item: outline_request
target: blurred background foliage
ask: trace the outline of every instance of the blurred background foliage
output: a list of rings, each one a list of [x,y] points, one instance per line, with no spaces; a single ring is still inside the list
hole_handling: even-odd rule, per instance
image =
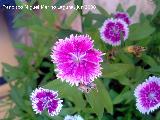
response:
[[[147,16],[141,14],[139,23],[132,24],[129,28],[130,30],[128,40],[119,47],[113,47],[102,42],[99,33],[99,29],[107,18],[113,17],[102,7],[97,5],[97,9],[100,13],[95,13],[89,12],[85,14],[80,10],[72,12],[70,16],[60,23],[60,27],[56,28],[55,24],[59,19],[57,14],[50,9],[43,9],[37,15],[36,11],[24,9],[17,14],[14,20],[14,27],[19,28],[24,27],[28,29],[33,43],[29,46],[21,43],[15,44],[15,47],[23,52],[23,56],[16,56],[19,64],[16,68],[6,64],[4,66],[3,75],[11,87],[10,99],[14,102],[11,103],[11,108],[6,116],[6,119],[11,120],[18,118],[22,120],[62,120],[68,114],[73,114],[78,113],[86,120],[156,120],[160,120],[160,112],[156,111],[149,115],[144,115],[140,114],[135,105],[135,99],[133,95],[133,91],[137,85],[142,82],[150,75],[160,76],[160,21],[159,23],[160,15],[160,4],[159,0],[155,0],[157,7],[153,15]],[[107,54],[103,57],[104,61],[102,64],[103,70],[103,76],[94,81],[96,82],[98,91],[94,90],[87,94],[81,92],[76,87],[72,87],[67,84],[56,79],[54,69],[54,65],[51,61],[50,57],[51,49],[55,41],[60,38],[68,37],[71,34],[89,34],[94,41],[95,47]],[[59,116],[51,118],[47,114],[37,115],[33,112],[29,97],[31,92],[38,86],[42,86],[49,89],[58,90],[60,94],[60,97],[64,99],[64,106]],[[126,48],[132,45],[144,46],[147,50],[139,55],[141,56],[136,56],[126,51]],[[70,25],[78,15],[80,16],[82,21],[81,25],[82,27],[82,33],[71,29]],[[51,5],[52,0],[31,0],[26,4],[33,5],[37,3],[41,5]],[[137,8],[132,5],[127,11],[131,18]],[[65,4],[71,0],[58,0],[55,5],[60,6]],[[84,1],[80,0],[74,0],[74,5],[82,5]],[[121,5],[119,5],[116,11],[124,11]],[[16,5],[24,5],[24,3],[17,0]]]

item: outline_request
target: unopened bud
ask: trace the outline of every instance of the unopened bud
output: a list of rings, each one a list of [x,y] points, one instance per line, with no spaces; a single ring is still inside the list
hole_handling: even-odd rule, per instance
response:
[[[144,52],[146,49],[144,47],[140,46],[132,45],[134,46],[127,46],[129,47],[125,48],[125,51],[134,55],[137,57],[140,57],[142,52]]]

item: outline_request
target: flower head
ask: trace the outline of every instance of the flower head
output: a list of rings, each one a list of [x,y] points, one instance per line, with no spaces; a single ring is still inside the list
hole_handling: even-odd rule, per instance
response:
[[[33,109],[36,113],[37,115],[38,113],[41,114],[44,110],[48,110],[49,115],[52,116],[58,115],[62,107],[62,103],[63,101],[58,98],[56,97],[58,97],[58,93],[55,91],[47,89],[42,88],[39,88],[35,89],[32,93],[30,97],[32,102],[32,105]]]
[[[125,22],[129,25],[131,24],[131,21],[129,16],[128,13],[124,12],[118,12],[114,14],[114,18],[123,20]]]
[[[146,82],[143,83],[138,85],[135,90],[134,94],[136,98],[136,104],[137,108],[140,112],[144,114],[146,113],[148,114],[156,109],[160,106],[160,78],[158,78],[154,76],[153,77],[149,77],[146,81]]]
[[[128,26],[123,20],[119,19],[114,19],[110,18],[112,19],[107,19],[104,23],[100,30],[100,34],[103,41],[111,45],[116,46],[120,45],[121,43],[121,39],[125,41],[128,37],[128,33],[129,31]]]
[[[75,36],[71,35],[70,38],[61,39],[57,42],[56,43],[52,50],[51,58],[52,58],[53,63],[55,63],[57,68],[56,70],[57,74],[57,77],[64,81],[64,80],[72,85],[76,85],[77,86],[81,83],[87,85],[93,81],[94,81],[94,79],[101,75],[101,71],[100,62],[102,62],[103,61],[101,57],[103,55],[101,51],[98,50],[93,48],[93,42],[89,36],[87,35],[83,35]]]
[[[63,119],[66,120],[84,120],[80,115],[76,115],[72,116],[68,115]]]

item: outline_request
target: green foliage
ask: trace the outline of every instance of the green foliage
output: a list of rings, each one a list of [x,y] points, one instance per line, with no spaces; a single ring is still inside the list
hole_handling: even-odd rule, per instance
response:
[[[11,120],[17,117],[22,120],[63,120],[66,115],[71,114],[80,114],[86,120],[152,120],[160,120],[159,112],[157,110],[154,115],[147,116],[140,114],[135,105],[135,99],[133,95],[134,90],[138,83],[142,83],[150,75],[160,76],[160,34],[158,24],[159,26],[159,18],[160,14],[159,5],[151,19],[143,14],[141,16],[140,22],[130,25],[129,39],[125,41],[123,46],[115,47],[106,44],[100,39],[99,30],[105,20],[111,16],[103,7],[96,5],[98,13],[89,12],[85,14],[83,14],[82,10],[77,11],[73,11],[71,15],[61,22],[59,21],[61,25],[58,29],[53,26],[59,20],[57,14],[50,9],[46,10],[42,10],[39,17],[34,11],[22,10],[16,16],[14,22],[14,27],[24,27],[28,29],[30,33],[30,37],[32,38],[32,45],[28,46],[23,44],[15,44],[15,47],[22,52],[23,56],[16,56],[19,65],[15,67],[5,64],[4,65],[3,75],[11,87],[10,99],[11,99],[14,105],[8,112],[6,119]],[[51,62],[50,57],[51,47],[57,39],[67,37],[71,34],[89,34],[94,41],[95,48],[100,49],[103,53],[107,53],[103,57],[102,69],[103,75],[94,81],[98,89],[94,89],[89,93],[82,93],[76,86],[72,86],[56,78],[54,70],[54,64]],[[49,89],[59,91],[60,97],[64,100],[63,104],[63,108],[59,116],[51,117],[44,113],[41,115],[37,115],[32,111],[31,102],[29,97],[32,91],[39,86]],[[142,52],[140,56],[136,56],[126,51],[126,48],[131,45],[139,45],[145,47],[146,51]],[[72,29],[70,26],[77,16],[81,16],[83,32],[79,32]],[[53,5],[59,6],[63,5],[72,0],[59,0]],[[130,16],[134,15],[136,8],[135,6],[131,6],[127,11]],[[39,4],[51,5],[51,0],[38,0]],[[82,5],[84,1],[80,0],[74,0],[74,5]],[[108,58],[108,53],[114,49],[115,51],[113,58]],[[124,11],[121,5],[118,4],[117,11]],[[33,5],[37,0],[31,0],[28,4]],[[23,3],[17,0],[17,5],[23,5]],[[154,0],[158,3],[158,0]]]
[[[91,106],[93,110],[97,115],[99,119],[101,119],[103,115],[104,108],[110,113],[112,114],[113,112],[113,107],[111,99],[108,92],[105,88],[103,84],[102,84],[100,80],[98,80],[95,82],[97,86],[97,91],[94,91],[96,90],[90,92],[90,93],[85,95],[87,100]]]
[[[107,18],[109,15],[105,9],[98,5],[96,5],[96,7],[101,14],[102,15],[106,16]]]
[[[112,114],[113,112],[113,107],[111,99],[109,94],[105,88],[105,87],[102,83],[100,79],[96,80],[97,90],[95,90],[91,92],[90,93],[85,95],[86,99],[86,100],[83,99],[84,95],[85,94],[81,94],[83,93],[76,88],[78,87],[68,85],[68,83],[63,82],[60,80],[54,80],[43,87],[45,88],[54,90],[58,90],[61,98],[64,98],[74,103],[72,107],[72,108],[78,112],[83,112],[84,109],[93,109],[88,114],[96,113],[100,120],[102,118],[104,110],[105,109],[110,113]],[[90,104],[91,107],[88,106],[87,103]],[[63,111],[62,112],[63,114]]]
[[[76,18],[78,16],[78,12],[77,11],[73,11],[71,15],[67,18],[66,19],[62,27],[65,28],[70,28],[70,27],[72,23]]]
[[[142,21],[142,22],[131,25],[130,28],[129,40],[140,40],[145,38],[151,35],[155,30],[155,28],[151,26],[148,20],[144,20],[146,21]]]
[[[75,87],[72,87],[66,83],[63,82],[59,80],[54,80],[43,87],[59,91],[60,95],[61,98],[65,98],[65,99],[69,100],[74,103],[74,106],[73,106],[75,110],[80,111],[82,111],[85,107],[86,105],[84,104],[86,104],[84,100],[83,101],[83,96],[81,92]]]
[[[136,10],[136,6],[132,6],[128,8],[127,12],[131,18],[133,16]]]
[[[57,1],[54,5],[58,7],[60,7],[60,6],[65,4],[71,1],[72,0],[57,0]]]
[[[124,10],[121,4],[118,4],[116,11],[123,12],[124,12]]]

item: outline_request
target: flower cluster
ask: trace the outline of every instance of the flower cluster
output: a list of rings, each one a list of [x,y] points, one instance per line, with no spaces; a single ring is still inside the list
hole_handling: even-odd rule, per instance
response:
[[[97,89],[96,84],[93,83],[94,79],[102,75],[101,69],[101,62],[103,62],[102,58],[103,54],[100,50],[95,49],[92,38],[88,35],[70,35],[70,37],[63,39],[59,39],[55,44],[52,49],[51,56],[52,61],[56,66],[57,78],[70,84],[70,85],[74,85],[78,86],[78,89],[85,93],[89,93],[93,89]],[[100,36],[103,41],[113,46],[117,46],[121,44],[121,42],[127,40],[129,32],[129,27],[128,27],[131,23],[130,19],[128,14],[121,12],[117,12],[114,16],[114,18],[106,19],[103,25],[100,29]],[[138,110],[143,114],[147,113],[148,114],[156,109],[160,106],[160,78],[154,76],[149,78],[143,83],[138,85],[136,89],[134,94],[136,98],[136,105]],[[58,115],[62,107],[62,103],[63,101],[58,98],[58,92],[42,88],[38,88],[32,92],[31,97],[32,105],[33,109],[37,114],[41,114],[44,110],[48,110],[48,115],[53,116]],[[144,51],[144,48],[136,46],[130,46],[127,50],[132,53],[138,56],[140,52]],[[76,115],[72,116],[68,115],[63,120],[83,120],[82,116]],[[113,50],[114,51],[110,51],[110,54],[114,56],[117,53]]]
[[[56,97],[58,97],[58,93],[55,91],[47,89],[42,88],[39,88],[35,89],[32,93],[30,97],[31,98],[33,110],[37,113],[35,114],[41,114],[44,110],[48,110],[49,115],[52,116],[58,115],[62,107],[62,103],[63,101],[58,98]]]
[[[128,38],[129,30],[128,26],[130,23],[130,19],[127,13],[126,13],[119,12],[115,14],[114,17],[115,18],[108,19],[104,21],[106,22],[104,22],[102,27],[100,29],[100,34],[101,38],[104,42],[109,44],[113,46],[117,46],[120,45],[122,40],[124,41]]]
[[[143,83],[138,85],[135,90],[134,94],[136,98],[136,104],[137,108],[140,112],[144,114],[146,113],[148,114],[156,109],[160,106],[160,78],[153,76],[154,77],[150,77],[146,80],[147,81]]]
[[[94,79],[98,77],[102,74],[101,71],[101,67],[100,62],[102,62],[103,61],[101,57],[103,54],[102,52],[94,48],[93,47],[93,42],[90,36],[88,35],[78,35],[74,36],[72,34],[69,38],[61,39],[57,42],[56,43],[53,47],[51,57],[54,64],[55,62],[57,69],[56,67],[57,77],[60,78],[63,82],[64,80],[72,85],[76,85],[77,87],[80,83],[81,84],[87,85],[94,81]]]

